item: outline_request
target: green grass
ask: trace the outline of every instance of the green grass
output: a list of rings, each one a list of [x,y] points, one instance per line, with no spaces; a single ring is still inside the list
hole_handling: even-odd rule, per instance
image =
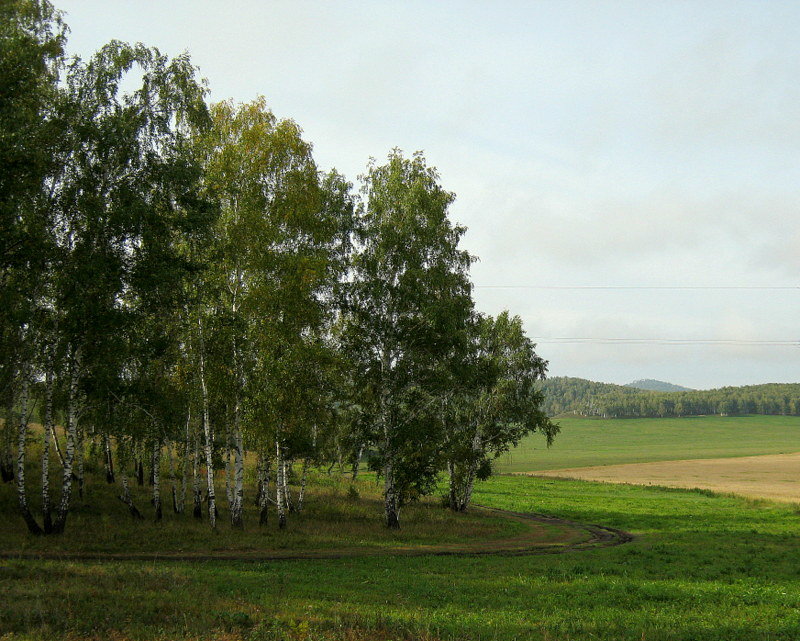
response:
[[[670,460],[729,457],[796,452],[800,452],[800,417],[766,416],[722,417],[716,416],[654,419],[590,419],[568,418],[558,420],[562,429],[551,448],[547,448],[543,436],[535,434],[523,440],[518,447],[498,460],[497,467],[500,472],[521,472],[602,465]]]
[[[0,484],[0,513],[9,516],[0,519],[0,552],[34,554],[115,554],[199,556],[213,555],[247,557],[293,555],[297,553],[334,552],[362,553],[418,546],[431,546],[489,541],[516,536],[529,531],[525,524],[502,517],[483,513],[457,514],[442,509],[436,496],[410,505],[402,513],[403,529],[396,531],[383,528],[383,507],[380,488],[368,474],[357,482],[360,497],[349,497],[350,478],[311,472],[303,512],[289,514],[287,531],[278,530],[275,508],[270,508],[270,523],[265,527],[258,527],[258,510],[254,504],[255,487],[246,487],[245,531],[230,528],[224,495],[224,479],[216,485],[220,514],[216,531],[211,532],[205,513],[203,522],[172,511],[170,482],[162,485],[163,520],[155,524],[150,499],[151,488],[132,486],[133,499],[145,518],[139,522],[131,518],[125,505],[117,499],[119,485],[108,485],[101,474],[88,474],[84,499],[75,498],[65,533],[57,537],[38,537],[29,535],[16,511],[17,497],[15,484]],[[40,503],[37,466],[31,465],[27,471],[30,504],[37,517]],[[554,527],[544,540],[558,538],[561,529]],[[189,495],[186,509],[191,510],[191,499]],[[297,498],[297,486],[292,493]]]
[[[638,538],[623,546],[553,556],[366,558],[258,563],[222,562],[86,563],[12,560],[0,562],[0,635],[7,639],[73,638],[120,639],[338,639],[398,639],[666,641],[794,641],[800,637],[800,522],[797,508],[700,492],[524,477],[498,477],[477,487],[478,502],[520,511],[539,511],[633,531]]]

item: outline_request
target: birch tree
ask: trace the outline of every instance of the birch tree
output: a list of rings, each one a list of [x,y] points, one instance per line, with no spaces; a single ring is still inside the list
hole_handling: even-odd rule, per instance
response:
[[[217,228],[214,268],[208,275],[219,301],[219,313],[225,330],[222,341],[227,344],[227,374],[216,381],[227,402],[233,461],[231,493],[231,524],[242,528],[244,449],[246,441],[264,448],[270,439],[273,446],[260,452],[265,466],[275,451],[278,512],[285,506],[288,459],[294,454],[289,446],[299,428],[311,432],[306,418],[313,413],[314,382],[303,388],[308,393],[296,403],[284,402],[288,390],[299,390],[285,376],[304,377],[307,384],[326,346],[318,338],[327,321],[340,261],[348,224],[342,220],[342,179],[332,175],[321,181],[308,144],[293,121],[276,119],[262,98],[248,104],[220,103],[212,107],[213,127],[199,145],[206,169],[206,193],[219,204],[221,215]],[[285,510],[280,522],[285,525]]]
[[[553,424],[542,409],[544,398],[536,383],[545,378],[547,363],[535,353],[535,346],[525,334],[521,319],[504,311],[496,318],[477,314],[470,328],[470,339],[458,377],[443,409],[446,423],[446,447],[449,478],[449,506],[455,511],[465,511],[469,506],[475,481],[489,477],[493,460],[517,444],[527,434],[538,431],[544,434],[549,447],[558,431],[558,426]]]
[[[384,511],[387,528],[399,528],[400,505],[431,489],[440,462],[442,427],[436,413],[441,388],[437,371],[453,349],[453,343],[468,320],[471,307],[471,287],[466,273],[473,258],[457,246],[465,229],[448,221],[448,210],[455,197],[441,186],[436,170],[428,166],[420,152],[407,159],[396,149],[384,165],[371,164],[362,180],[364,204],[361,208],[346,331],[346,347],[357,365],[356,372],[364,399],[374,406],[368,410],[375,417],[374,438],[378,454],[373,463],[384,479]]]

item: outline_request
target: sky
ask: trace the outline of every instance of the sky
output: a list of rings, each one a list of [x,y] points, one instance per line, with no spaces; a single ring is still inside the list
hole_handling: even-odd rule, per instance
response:
[[[491,2],[240,0],[55,0],[70,27],[69,52],[86,57],[109,39],[141,41],[173,56],[187,51],[210,87],[210,99],[247,102],[262,94],[278,117],[294,119],[303,129],[321,169],[337,168],[355,183],[371,156],[381,161],[392,148],[424,151],[427,161],[438,168],[443,186],[457,194],[451,217],[468,228],[462,245],[480,259],[472,268],[477,309],[494,315],[506,308],[521,317],[553,376],[575,376],[619,384],[650,377],[699,389],[769,382],[800,382],[800,16],[800,3],[776,1],[495,1]],[[581,342],[553,341],[573,338],[621,340]]]

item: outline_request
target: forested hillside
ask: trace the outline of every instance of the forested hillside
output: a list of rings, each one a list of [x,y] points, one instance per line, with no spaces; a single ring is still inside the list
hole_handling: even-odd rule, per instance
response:
[[[670,383],[653,379],[639,379],[625,385],[625,387],[630,387],[635,389],[651,391],[666,392],[693,391],[693,389]]]
[[[551,416],[567,413],[573,413],[584,416],[597,416],[612,418],[686,416],[715,414],[724,415],[751,414],[778,415],[800,415],[800,384],[768,384],[677,392],[661,392],[641,390],[632,387],[601,383],[570,377],[554,377],[541,383],[545,398],[545,411]]]

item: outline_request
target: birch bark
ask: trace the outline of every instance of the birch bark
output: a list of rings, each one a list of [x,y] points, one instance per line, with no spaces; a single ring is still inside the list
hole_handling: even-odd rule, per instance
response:
[[[199,468],[200,464],[199,460],[200,456],[199,447],[199,434],[197,429],[193,435],[192,475],[193,475],[192,483],[193,493],[193,517],[202,521],[202,492],[200,482]]]
[[[307,479],[308,458],[304,458],[303,463],[301,477],[301,482],[299,491],[296,512],[302,512]]]
[[[216,501],[214,483],[213,454],[213,439],[212,430],[210,422],[208,393],[206,384],[204,344],[201,321],[198,318],[199,338],[199,355],[201,395],[203,418],[203,427],[205,439],[204,447],[205,451],[207,484],[209,517],[209,522],[212,529],[216,527]]]
[[[263,526],[267,525],[268,521],[269,488],[270,474],[270,459],[263,455],[262,460],[260,486],[259,506],[260,508],[259,523]]]
[[[45,379],[45,404],[42,453],[41,464],[41,483],[43,527],[45,533],[49,534],[52,530],[52,521],[49,484],[50,480],[49,468],[50,448],[51,437],[54,432],[53,407],[53,397],[54,377],[51,357],[49,357]]]
[[[108,484],[115,484],[115,477],[110,439],[108,433],[104,433],[102,437],[103,439],[104,452],[105,468],[106,480]]]
[[[380,419],[382,424],[384,439],[384,505],[386,526],[391,529],[400,529],[398,499],[396,491],[394,472],[394,460],[392,427],[388,401],[389,393],[387,381],[391,365],[391,358],[387,348],[382,348],[381,368],[382,376],[380,396]]]
[[[81,348],[76,348],[73,353],[70,371],[70,380],[67,407],[67,415],[66,438],[61,498],[56,520],[53,526],[53,533],[63,533],[70,506],[73,476],[73,464],[75,456],[76,440],[76,434],[78,426],[79,407],[79,387],[81,364]]]
[[[239,421],[238,400],[237,402],[236,423],[234,429],[234,457],[235,474],[233,488],[233,506],[231,512],[231,522],[233,527],[239,528],[243,528],[243,507],[244,495],[243,491],[244,473],[244,458],[243,437]]]
[[[153,487],[152,494],[155,517],[157,522],[162,520],[162,508],[160,490],[160,479],[161,445],[160,438],[156,438],[153,445],[152,460],[152,469]]]
[[[283,454],[281,445],[279,439],[276,439],[276,504],[278,515],[280,529],[285,529],[286,525],[285,492],[285,463],[283,459]]]
[[[3,482],[10,482],[14,480],[14,468],[13,447],[15,423],[16,423],[14,410],[15,396],[13,384],[9,386],[9,394],[6,407],[5,418],[0,445],[2,449],[0,452],[0,476]],[[14,368],[10,376],[14,377],[16,373],[16,368]]]
[[[17,469],[16,474],[19,509],[30,533],[37,535],[43,534],[42,530],[31,513],[27,501],[25,482],[25,458],[27,445],[28,427],[29,376],[28,366],[24,363],[20,370],[21,381],[20,386],[20,417],[18,427]]]

